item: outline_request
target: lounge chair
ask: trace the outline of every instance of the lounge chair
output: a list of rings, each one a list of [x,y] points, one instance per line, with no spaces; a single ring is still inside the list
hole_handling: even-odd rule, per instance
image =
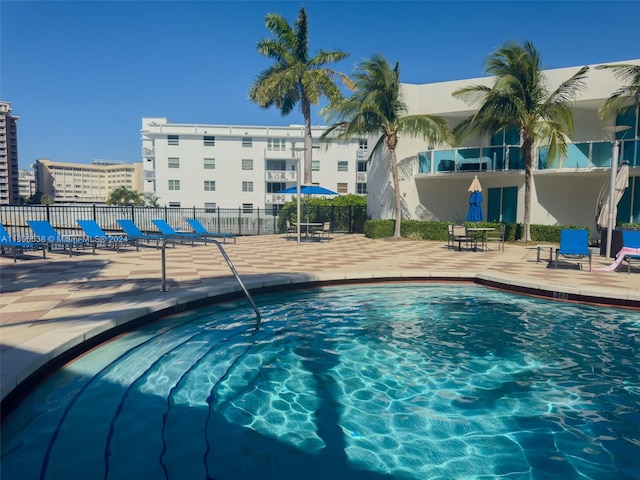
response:
[[[34,242],[41,245],[48,250],[52,250],[56,247],[62,247],[65,251],[68,249],[70,257],[73,253],[73,249],[79,250],[80,246],[84,249],[88,244],[92,246],[93,254],[95,254],[96,241],[85,240],[84,236],[70,235],[60,235],[50,223],[49,221],[43,220],[27,220],[27,223],[35,235]]]
[[[623,249],[625,248],[632,249],[636,251],[640,251],[640,231],[622,230],[622,239]],[[631,271],[631,264],[636,262],[640,265],[640,254],[632,253],[624,253],[623,261],[627,261],[627,268],[629,274]]]
[[[570,259],[582,259],[588,256],[589,262],[589,271],[591,271],[592,261],[592,256],[591,251],[589,248],[589,234],[588,230],[579,230],[563,229],[560,233],[560,246],[556,249],[555,264],[556,269],[558,266],[558,257],[561,255]],[[582,264],[578,263],[579,267],[582,271]]]
[[[165,236],[159,235],[146,234],[140,230],[132,220],[124,219],[118,219],[117,222],[125,233],[128,241],[136,246],[136,250],[139,251],[139,245],[141,241],[146,243],[155,242],[156,244],[156,248],[159,248],[160,242],[165,240]],[[174,242],[172,242],[174,247],[175,246]]]
[[[209,231],[201,224],[199,220],[195,219],[187,219],[187,223],[191,226],[195,233],[201,236],[207,236],[217,238],[223,238],[225,244],[227,238],[232,238],[236,244],[236,235],[232,233],[214,232]]]
[[[42,244],[37,244],[32,242],[20,241],[16,241],[12,240],[10,235],[2,223],[0,226],[0,251],[3,255],[7,251],[11,251],[13,254],[14,262],[17,262],[17,254],[23,255],[25,250],[33,250],[42,249],[43,253],[43,258],[46,258],[46,247]]]
[[[92,220],[76,220],[78,224],[82,229],[87,237],[91,240],[96,242],[96,246],[104,246],[108,248],[111,247],[115,249],[119,253],[121,245],[126,245],[127,241],[127,236],[113,236],[106,234],[96,221]]]
[[[200,236],[195,233],[189,232],[183,232],[175,230],[169,223],[164,220],[158,219],[153,219],[152,222],[158,229],[163,236],[168,237],[173,237],[179,241],[184,243],[189,241],[193,247],[195,240]]]

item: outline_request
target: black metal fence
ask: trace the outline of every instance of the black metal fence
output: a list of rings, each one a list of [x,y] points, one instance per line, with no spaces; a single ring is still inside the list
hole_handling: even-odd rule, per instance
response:
[[[122,233],[117,221],[119,219],[129,219],[134,221],[143,232],[158,233],[151,220],[164,219],[173,227],[185,231],[192,231],[185,220],[196,218],[210,231],[229,233],[240,235],[255,235],[276,234],[284,231],[285,218],[281,218],[271,209],[225,209],[183,208],[165,207],[161,208],[130,206],[66,205],[33,205],[13,206],[1,205],[0,210],[0,221],[14,237],[26,237],[31,234],[26,220],[47,220],[62,234],[79,234],[83,233],[75,220],[84,219],[95,220],[106,233],[115,234]],[[332,221],[331,231],[349,233],[362,232],[366,213],[366,207],[340,206],[319,207],[314,213],[317,217],[313,221]]]

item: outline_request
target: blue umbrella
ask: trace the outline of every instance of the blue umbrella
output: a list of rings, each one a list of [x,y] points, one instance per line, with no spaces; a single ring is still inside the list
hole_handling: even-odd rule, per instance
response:
[[[468,190],[471,192],[469,200],[469,208],[466,219],[468,221],[474,222],[478,222],[483,220],[483,214],[481,206],[483,199],[482,192],[482,188],[476,176]]]
[[[300,193],[304,195],[338,195],[338,193],[319,186],[313,185],[304,185],[300,187]],[[279,194],[297,194],[297,187],[295,186],[276,192]]]

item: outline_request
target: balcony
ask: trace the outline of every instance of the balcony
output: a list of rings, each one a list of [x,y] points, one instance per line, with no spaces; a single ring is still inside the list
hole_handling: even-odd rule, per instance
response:
[[[265,204],[283,204],[290,200],[292,196],[291,195],[279,194],[271,194],[267,193],[265,197]]]
[[[434,150],[418,153],[419,169],[418,174],[433,174],[453,172],[508,171],[518,171],[524,169],[524,162],[520,155],[520,147],[515,145],[503,146],[447,149],[443,150]],[[563,169],[589,169],[610,167],[612,147],[609,141],[597,141],[568,144],[568,156],[563,159],[548,159],[548,147],[539,148],[536,168],[540,170]],[[632,167],[640,167],[640,140],[621,140],[620,161],[628,161]]]
[[[143,170],[143,179],[147,181],[153,181],[156,179],[155,176],[155,170]]]
[[[142,147],[142,157],[145,158],[154,158],[155,156],[154,148],[144,147]]]
[[[356,159],[359,160],[367,160],[369,156],[369,154],[368,150],[364,150],[360,149],[356,151]]]
[[[266,170],[265,173],[265,181],[270,182],[296,182],[296,171],[288,170]]]
[[[356,172],[356,182],[359,183],[366,183],[367,181],[367,172]]]
[[[264,148],[264,158],[267,159],[284,160],[288,160],[295,159],[293,153],[290,148],[286,148],[279,150],[270,149]]]

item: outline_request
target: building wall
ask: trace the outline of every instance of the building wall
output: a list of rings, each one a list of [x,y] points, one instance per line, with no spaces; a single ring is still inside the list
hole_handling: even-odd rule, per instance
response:
[[[428,175],[418,174],[418,153],[435,148],[447,148],[443,145],[429,145],[423,140],[402,136],[396,151],[400,170],[400,186],[403,203],[403,218],[464,222],[468,208],[468,188],[474,176],[478,176],[485,192],[490,188],[518,187],[517,220],[522,223],[524,216],[524,171],[498,172],[451,172]],[[609,176],[610,168],[592,169],[571,169],[569,164],[562,169],[533,172],[531,222],[541,224],[576,224],[596,228],[594,211],[598,193]],[[452,96],[453,91],[465,86],[481,84],[491,86],[494,79],[486,77],[421,85],[402,84],[402,91],[410,114],[433,114],[445,117],[451,128],[475,112],[468,105]],[[593,64],[589,70],[585,91],[578,94],[573,105],[575,132],[570,138],[570,142],[609,141],[603,129],[604,125],[599,120],[597,110],[605,99],[623,84],[608,71],[595,69]],[[377,158],[369,171],[367,209],[371,218],[395,218],[392,184],[388,158]],[[549,86],[552,90],[579,70],[579,66],[545,71]],[[489,145],[489,135],[479,138],[466,140],[462,146],[485,147]],[[640,64],[640,60],[614,62]],[[640,175],[635,167],[630,175]]]
[[[105,203],[111,191],[122,186],[142,193],[142,163],[116,163],[104,161],[99,161],[89,165],[54,161],[47,159],[38,159],[36,163],[36,180],[38,193],[52,197],[55,203]]]
[[[298,155],[302,156],[302,152],[294,152],[292,148],[303,148],[303,126],[286,127],[173,124],[165,118],[142,118],[142,148],[145,193],[157,195],[160,205],[188,207],[253,208],[270,208],[275,205],[281,205],[292,199],[294,195],[283,195],[276,192],[296,185],[296,168]],[[359,141],[320,144],[319,138],[325,128],[315,127],[312,134],[314,139],[313,160],[319,170],[313,171],[312,182],[339,193],[358,194],[357,183],[366,184],[366,173],[357,173],[358,158],[365,158]]]
[[[0,204],[11,204],[15,205],[20,203],[19,186],[18,155],[17,128],[18,117],[12,115],[9,102],[0,101]]]
[[[35,195],[36,191],[36,183],[35,174],[33,170],[20,169],[19,172],[19,193],[20,197],[28,199]]]

